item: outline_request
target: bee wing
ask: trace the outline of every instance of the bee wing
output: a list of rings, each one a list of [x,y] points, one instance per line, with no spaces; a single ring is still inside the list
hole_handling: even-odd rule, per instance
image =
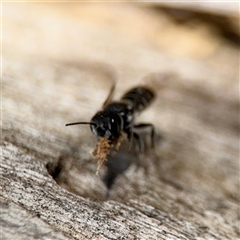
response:
[[[171,72],[154,72],[152,73],[151,73],[146,76],[141,80],[141,84],[143,85],[147,85],[148,86],[152,89],[160,89],[165,87],[170,83],[168,82],[172,82],[178,77],[177,73]]]
[[[115,81],[112,86],[110,90],[109,94],[107,98],[103,104],[103,108],[111,102],[113,97],[116,86],[116,81]]]

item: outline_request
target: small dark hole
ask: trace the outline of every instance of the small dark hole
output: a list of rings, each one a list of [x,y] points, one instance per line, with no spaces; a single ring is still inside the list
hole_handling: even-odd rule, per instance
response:
[[[48,171],[48,172],[53,178],[55,180],[58,178],[61,172],[63,167],[60,160],[59,162],[58,160],[57,164],[56,162],[52,163],[52,162],[47,163],[46,167]]]

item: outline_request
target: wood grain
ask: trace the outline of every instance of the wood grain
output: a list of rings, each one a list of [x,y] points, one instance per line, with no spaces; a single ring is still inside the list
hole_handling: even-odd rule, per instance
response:
[[[238,239],[239,232],[239,50],[237,46],[213,34],[204,23],[192,32],[192,27],[180,26],[167,17],[135,4],[103,3],[12,3],[4,2],[3,7],[2,117],[1,199],[1,225],[2,239]],[[67,122],[88,121],[101,107],[112,84],[117,78],[116,100],[132,86],[144,82],[152,86],[157,94],[157,98],[153,105],[137,118],[137,122],[149,122],[155,125],[159,140],[155,149],[142,158],[140,166],[130,155],[118,154],[116,161],[130,161],[129,167],[118,175],[110,190],[103,181],[108,168],[102,167],[99,178],[95,175],[96,161],[92,155],[96,140],[87,126],[64,127]],[[171,36],[175,36],[174,40],[168,41]]]

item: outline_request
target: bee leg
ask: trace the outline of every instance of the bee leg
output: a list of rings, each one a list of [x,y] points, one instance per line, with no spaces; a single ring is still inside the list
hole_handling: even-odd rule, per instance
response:
[[[142,154],[143,152],[144,154],[144,143],[142,139],[139,135],[140,134],[138,134],[135,132],[131,133],[133,134],[133,138],[137,141],[138,147],[138,153]]]
[[[155,141],[156,139],[154,126],[151,124],[145,123],[141,123],[133,126],[133,131],[136,132],[136,131],[139,132],[141,131],[142,132],[148,131],[150,134],[150,144],[151,148],[154,148],[155,146]]]
[[[133,145],[133,139],[134,141],[133,136],[133,132],[132,131],[128,131],[127,134],[127,138],[129,142],[129,146],[128,149],[129,153],[132,149]]]

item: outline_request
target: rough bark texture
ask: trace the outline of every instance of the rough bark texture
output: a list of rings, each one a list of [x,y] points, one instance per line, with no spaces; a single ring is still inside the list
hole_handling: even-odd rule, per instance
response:
[[[54,3],[50,4],[30,3],[3,3],[3,41],[2,114],[3,118],[2,135],[1,180],[1,239],[237,239],[239,234],[239,46],[230,37],[228,41],[209,22],[196,19],[180,21],[167,13],[146,8],[142,5],[90,3]],[[154,124],[159,138],[155,149],[141,158],[140,164],[135,164],[133,157],[124,151],[116,155],[116,162],[130,161],[130,166],[117,176],[109,191],[103,180],[108,168],[102,167],[99,178],[95,175],[96,161],[92,155],[96,142],[88,126],[64,127],[65,123],[77,121],[88,121],[101,107],[112,84],[117,78],[118,82],[115,98],[119,98],[129,87],[139,84],[142,80],[156,90],[157,98],[153,105],[138,118],[136,122],[149,122]],[[238,18],[237,5],[235,11],[220,12],[230,19]],[[238,31],[232,25],[235,38]]]

